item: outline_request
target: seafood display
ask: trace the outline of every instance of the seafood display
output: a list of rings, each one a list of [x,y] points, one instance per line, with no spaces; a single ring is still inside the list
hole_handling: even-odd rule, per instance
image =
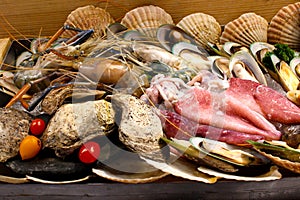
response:
[[[122,18],[116,19],[105,9],[92,5],[77,8],[69,14],[59,30],[51,37],[32,38],[24,43],[13,39],[11,48],[19,48],[14,58],[4,59],[0,71],[0,94],[1,98],[0,119],[0,164],[8,170],[11,174],[0,173],[0,181],[11,183],[37,182],[49,184],[65,184],[86,181],[94,177],[125,183],[143,183],[156,181],[170,175],[194,181],[212,184],[224,179],[243,181],[268,181],[281,179],[287,175],[299,176],[300,170],[300,95],[299,82],[300,78],[299,45],[299,1],[280,9],[270,22],[254,12],[245,13],[225,25],[223,29],[213,16],[202,12],[190,13],[177,22],[164,9],[154,5],[146,5],[129,10]]]

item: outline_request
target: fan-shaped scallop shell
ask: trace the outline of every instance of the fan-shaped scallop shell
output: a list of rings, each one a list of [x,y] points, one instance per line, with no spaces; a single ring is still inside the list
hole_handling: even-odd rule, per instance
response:
[[[229,41],[238,43],[245,46],[249,47],[249,45],[255,42],[267,42],[267,36],[268,24],[267,20],[262,17],[261,16],[251,12],[252,13],[245,13],[236,19],[226,24],[220,38],[220,43],[224,43]]]
[[[130,29],[134,29],[138,30],[148,36],[152,37],[156,37],[156,29],[160,26],[164,24],[173,24],[173,20],[170,14],[169,14],[163,9],[157,6],[151,5],[146,6],[138,7],[126,13],[122,20],[121,19],[121,23]]]
[[[300,50],[300,2],[296,2],[298,3],[290,4],[280,9],[277,13],[271,20],[268,31],[268,41],[271,43],[283,43],[296,50]]]
[[[87,5],[89,6],[80,7],[71,12],[68,16],[64,24],[65,25],[69,25],[79,29],[84,30],[92,29],[94,30],[93,37],[101,37],[105,35],[106,30],[107,26],[114,22],[114,20],[108,12],[101,8],[93,6],[94,5]],[[77,34],[77,32],[69,30],[66,30],[62,35],[62,37],[66,37],[69,38]]]
[[[217,43],[221,34],[221,27],[220,25],[214,17],[207,14],[201,13],[194,13],[189,15],[188,15],[183,18],[178,22],[177,26],[181,28],[194,37],[196,41],[206,48],[210,49],[211,48],[207,45],[209,41],[212,45]]]

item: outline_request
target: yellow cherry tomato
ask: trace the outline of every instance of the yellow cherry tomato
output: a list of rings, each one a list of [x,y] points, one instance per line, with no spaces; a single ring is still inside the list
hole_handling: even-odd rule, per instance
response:
[[[33,158],[38,154],[41,149],[42,145],[40,139],[32,135],[29,135],[25,137],[20,144],[20,148],[19,150],[22,160],[25,160]]]

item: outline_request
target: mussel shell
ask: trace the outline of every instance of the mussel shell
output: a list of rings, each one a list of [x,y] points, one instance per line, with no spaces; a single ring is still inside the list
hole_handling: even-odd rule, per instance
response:
[[[260,42],[255,42],[250,45],[250,51],[258,63],[262,68],[265,71],[263,72],[268,72],[268,70],[264,65],[262,61],[262,60],[267,52],[270,52],[274,50],[275,49],[274,45],[268,44],[270,43]]]
[[[247,51],[241,50],[233,55],[230,60],[229,66],[230,72],[232,72],[235,64],[238,62],[244,63],[247,71],[251,72],[256,80],[260,83],[266,85],[267,85],[267,81],[258,64],[251,54]],[[238,77],[241,78],[243,77]]]
[[[156,35],[158,40],[164,48],[168,50],[168,51],[172,51],[172,49],[173,45],[179,42],[183,42],[192,43],[196,45],[197,44],[192,36],[188,35],[185,31],[178,27],[172,24],[167,24],[160,26],[157,31],[157,35]]]
[[[212,73],[216,75],[221,79],[225,80],[231,77],[232,77],[232,75],[229,69],[229,62],[230,62],[229,58],[221,56],[211,56],[208,58],[212,60],[212,62],[211,69]]]
[[[108,26],[106,30],[106,34],[108,39],[112,38],[117,35],[118,35],[123,32],[127,30],[127,27],[123,25],[120,23],[116,23],[118,22],[114,23],[113,23]]]
[[[244,47],[240,44],[235,42],[225,42],[223,46],[222,47],[223,51],[229,55],[230,56],[231,56],[235,53],[241,50]]]
[[[289,64],[292,70],[298,77],[299,79],[300,77],[300,57],[297,57],[293,58],[290,62],[290,64]]]

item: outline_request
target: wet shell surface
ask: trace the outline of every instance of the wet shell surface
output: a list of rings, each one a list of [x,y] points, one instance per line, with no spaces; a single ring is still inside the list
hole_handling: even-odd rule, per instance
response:
[[[195,13],[188,15],[183,18],[178,22],[177,26],[181,28],[194,37],[197,42],[208,49],[210,48],[207,43],[209,42],[213,44],[217,43],[221,34],[221,27],[220,25],[214,17],[207,14],[201,13]]]
[[[220,39],[220,43],[230,42],[229,41],[238,43],[245,46],[249,47],[249,45],[255,42],[267,42],[267,38],[268,24],[267,20],[260,16],[254,13],[250,12],[251,13],[245,13],[241,15],[241,16],[225,25],[224,30],[221,35]]]
[[[105,35],[106,29],[109,25],[115,21],[108,12],[101,8],[93,6],[94,5],[87,5],[89,6],[80,7],[71,12],[68,16],[64,24],[64,25],[68,25],[83,30],[93,29],[94,30],[93,37],[101,37]],[[77,34],[78,32],[73,31],[69,30],[66,30],[62,35],[62,37],[66,37],[69,38]]]
[[[162,25],[165,24],[173,24],[173,20],[170,14],[169,14],[163,9],[157,6],[151,5],[146,6],[138,7],[126,13],[122,20],[121,19],[121,24],[125,25],[127,28],[131,29],[135,29],[141,32],[146,35],[154,38],[156,35],[156,29]]]
[[[290,4],[280,9],[272,19],[271,18],[270,24],[268,30],[268,39],[269,43],[283,43],[289,45],[289,47],[294,48],[292,49],[300,50],[300,2],[296,2],[298,3]]]

